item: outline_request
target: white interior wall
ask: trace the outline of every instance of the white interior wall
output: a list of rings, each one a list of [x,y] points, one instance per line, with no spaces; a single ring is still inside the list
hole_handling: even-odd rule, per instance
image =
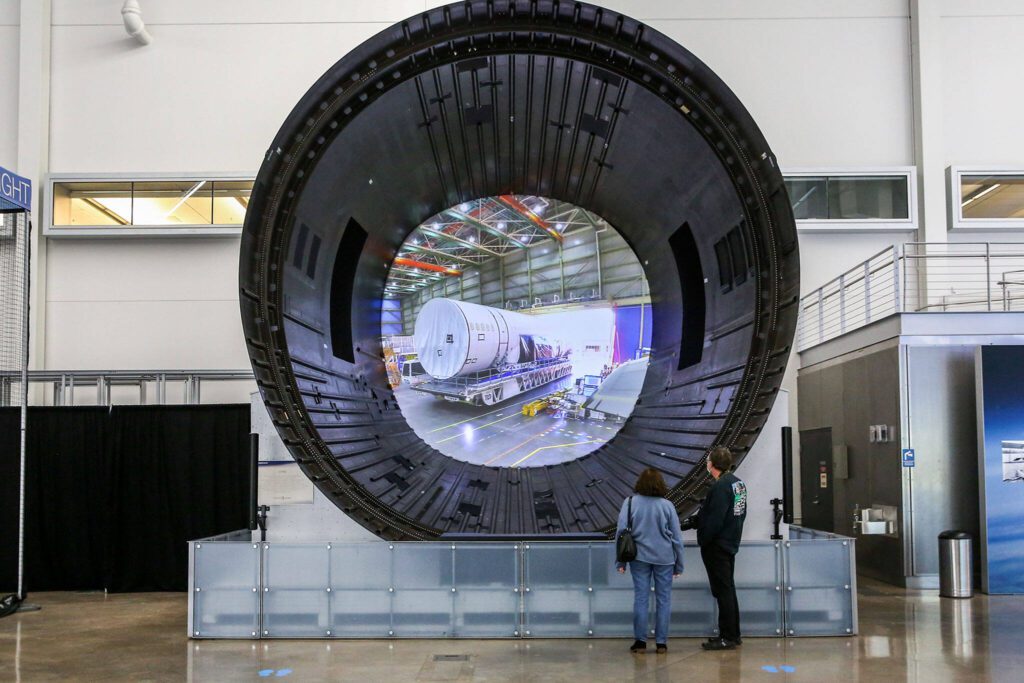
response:
[[[118,12],[108,0],[53,0],[50,169],[56,173],[254,173],[277,127],[310,84],[349,49],[394,22],[439,2],[434,0],[351,3],[319,0],[287,5],[270,0],[145,2],[142,10],[155,43],[140,48],[125,37]],[[604,4],[644,21],[690,48],[731,86],[761,126],[783,167],[909,165],[915,161],[909,6],[904,0],[780,1],[605,0]],[[52,368],[245,368],[248,364],[240,333],[235,279],[238,240],[231,239],[50,241],[46,270],[45,366]],[[1024,6],[1012,0],[981,0],[965,4],[942,0],[941,41],[943,156],[947,164],[1022,164],[1024,148],[1019,122],[1024,93],[1012,87],[1023,59]],[[909,232],[801,234],[802,290],[805,294],[884,247],[913,238]],[[0,0],[0,57],[11,54],[0,66],[0,76],[17,73],[17,1]],[[17,141],[14,127],[0,127],[0,154],[13,159]],[[796,416],[795,357],[786,376],[793,420]],[[0,92],[0,116],[16,120],[17,103]],[[951,239],[1020,239],[1020,235],[960,233]]]
[[[98,240],[51,240],[47,255],[49,276],[46,307],[46,356],[49,366],[56,369],[242,369],[248,366],[238,309],[237,268],[239,242],[238,238],[150,239],[127,238]]]
[[[944,149],[946,165],[1001,165],[1024,166],[1024,90],[1020,86],[1024,55],[1024,4],[1018,0],[973,0],[969,3],[944,0],[941,28]]]
[[[16,171],[18,136],[18,91],[17,87],[19,70],[19,8],[17,0],[0,0],[0,166]]]
[[[385,26],[439,2],[399,0],[369,4],[318,0],[287,7],[275,2],[144,2],[144,17],[155,42],[139,47],[126,38],[118,15],[106,0],[53,0],[50,166],[53,173],[254,173],[279,124],[309,85],[343,54]],[[899,0],[832,3],[828,9],[808,0],[788,0],[770,6],[751,0],[711,3],[635,0],[606,3],[646,21],[689,47],[728,82],[759,122],[784,165],[904,165],[912,162],[907,5]],[[240,337],[234,283],[237,241],[223,240],[54,241],[47,263],[46,368],[123,367],[247,367]],[[849,248],[815,237],[804,250],[823,273],[851,265]],[[215,279],[224,287],[201,288],[197,299],[180,286],[182,272]],[[890,239],[883,235],[851,239],[866,252]],[[205,267],[222,271],[203,275]]]

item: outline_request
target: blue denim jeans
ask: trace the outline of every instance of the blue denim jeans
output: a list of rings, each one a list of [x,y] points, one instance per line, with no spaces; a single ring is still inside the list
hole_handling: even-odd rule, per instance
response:
[[[634,587],[634,636],[636,640],[647,642],[647,630],[649,615],[649,601],[653,579],[656,602],[655,643],[667,643],[671,609],[671,593],[673,565],[656,565],[641,561],[631,561],[629,565]]]

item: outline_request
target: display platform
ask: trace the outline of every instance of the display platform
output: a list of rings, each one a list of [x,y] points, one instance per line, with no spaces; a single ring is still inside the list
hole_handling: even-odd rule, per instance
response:
[[[281,543],[252,541],[252,532],[245,530],[190,542],[189,636],[195,638],[576,638],[599,637],[632,638],[632,577],[616,573],[612,541]],[[855,540],[791,526],[789,540],[744,542],[737,557],[736,579],[744,636],[782,637],[855,635],[857,631]],[[716,634],[717,613],[696,544],[686,543],[684,573],[673,585],[672,637],[702,637]]]

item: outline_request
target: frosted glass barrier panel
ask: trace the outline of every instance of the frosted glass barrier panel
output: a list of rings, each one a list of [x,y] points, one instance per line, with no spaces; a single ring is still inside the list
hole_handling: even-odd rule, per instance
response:
[[[786,576],[786,636],[849,635],[855,631],[855,577],[852,564],[853,540],[793,540],[787,542],[784,556]]]
[[[519,634],[519,549],[513,544],[459,544],[454,551],[454,621],[454,635],[461,637],[513,637]]]
[[[527,543],[524,549],[525,583],[525,596],[524,634],[533,637],[574,637],[587,636],[591,628],[590,604],[591,600],[591,580],[590,543]]]
[[[742,634],[753,636],[777,636],[782,634],[784,627],[782,585],[782,541],[772,544],[743,544],[735,559],[735,571],[734,575],[741,615]]]
[[[617,574],[612,542],[448,543],[257,544],[234,541],[233,535],[193,543],[192,637],[245,637],[631,637],[633,587],[631,574]],[[852,538],[743,543],[736,560],[736,582],[744,634],[752,636],[848,635],[857,632]],[[684,574],[673,582],[672,637],[703,637],[716,633],[717,612],[697,546],[686,545]],[[648,627],[652,629],[655,603],[652,596]],[[807,532],[790,528],[794,536]]]
[[[263,635],[267,637],[317,637],[329,635],[329,552],[328,544],[264,544]]]
[[[260,545],[247,542],[194,542],[193,547],[193,607],[191,636],[207,638],[251,638],[259,636],[260,600]]]
[[[706,572],[701,559],[699,546],[687,545],[684,549],[684,574],[673,581],[673,591],[672,612],[670,624],[670,635],[677,637],[708,637],[716,633],[717,621],[716,604],[709,591]]]
[[[450,637],[454,635],[453,620],[455,590],[454,581],[454,549],[450,544],[404,543],[394,543],[392,617],[393,635],[400,637]]]
[[[590,546],[589,586],[593,589],[590,595],[590,613],[589,626],[587,635],[602,636],[631,636],[632,630],[633,588],[631,574],[618,574],[615,565],[615,546],[610,543],[595,543]]]
[[[386,637],[393,634],[393,626],[391,621],[393,545],[384,543],[330,544],[330,628],[334,637]]]

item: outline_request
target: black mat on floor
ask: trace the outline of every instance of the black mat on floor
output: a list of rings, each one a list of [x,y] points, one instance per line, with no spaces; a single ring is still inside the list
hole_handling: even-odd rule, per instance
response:
[[[105,589],[112,592],[182,590],[187,586],[187,540],[245,527],[248,522],[248,458],[249,405],[238,405],[30,408],[28,424],[26,494],[26,584],[28,591]],[[0,593],[15,590],[17,579],[18,476],[19,468],[19,409],[4,408],[0,410]]]

